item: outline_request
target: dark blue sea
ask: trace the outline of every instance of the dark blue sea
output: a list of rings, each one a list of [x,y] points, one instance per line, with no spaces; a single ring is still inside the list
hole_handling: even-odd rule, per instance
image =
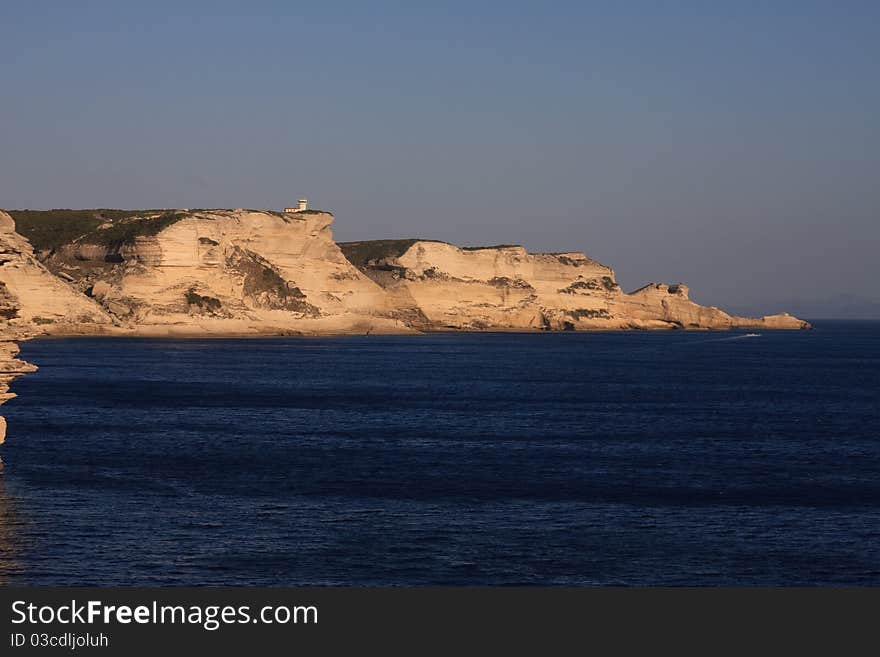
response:
[[[760,333],[665,332],[659,333],[435,334],[424,336],[189,340],[111,339],[46,339],[22,344],[22,355],[41,369],[13,384],[20,396],[1,408],[10,425],[0,477],[0,581],[23,585],[880,585],[880,322],[817,322],[815,331]]]

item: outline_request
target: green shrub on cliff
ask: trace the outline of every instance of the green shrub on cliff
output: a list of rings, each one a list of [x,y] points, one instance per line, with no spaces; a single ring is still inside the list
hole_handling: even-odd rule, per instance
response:
[[[83,241],[108,246],[113,246],[132,243],[138,237],[144,237],[153,236],[182,219],[186,215],[181,212],[172,211],[164,213],[157,217],[146,217],[128,221],[118,222],[108,228],[96,230],[86,235]]]
[[[611,317],[608,310],[604,308],[599,309],[582,309],[564,310],[565,314],[576,320],[585,319],[610,319]]]
[[[372,260],[387,258],[396,258],[402,255],[416,242],[439,242],[439,240],[405,239],[375,240],[337,243],[348,260],[355,266],[361,266]]]
[[[471,251],[488,250],[499,249],[518,248],[522,248],[521,245],[513,244],[496,244],[498,245],[480,246],[469,246],[459,247],[463,251]]]
[[[86,209],[82,210],[59,209],[51,210],[13,210],[9,212],[16,224],[16,231],[28,239],[37,251],[48,250],[55,250],[82,237],[87,237],[89,242],[106,245],[121,243],[140,235],[153,235],[172,223],[169,218],[180,214],[172,211],[156,210]],[[150,218],[124,223],[128,219],[161,213],[159,217]],[[114,224],[111,228],[102,230],[98,227],[106,223]]]
[[[197,293],[192,287],[186,292],[185,296],[188,306],[195,306],[203,310],[214,312],[220,310],[222,304],[221,304],[220,300],[214,297],[204,296]]]

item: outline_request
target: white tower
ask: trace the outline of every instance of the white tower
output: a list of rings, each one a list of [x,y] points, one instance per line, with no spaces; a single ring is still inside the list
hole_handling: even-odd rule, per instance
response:
[[[285,213],[296,213],[303,212],[308,210],[308,203],[307,199],[298,199],[298,206],[294,207],[285,207],[284,210]]]

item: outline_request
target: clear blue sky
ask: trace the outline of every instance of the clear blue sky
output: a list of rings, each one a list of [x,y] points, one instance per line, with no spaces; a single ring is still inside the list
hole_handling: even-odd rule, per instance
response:
[[[695,300],[743,312],[786,310],[811,315],[880,315],[880,2],[813,1],[647,2],[444,2],[425,7],[412,2],[29,2],[0,3],[0,207],[281,207],[302,195],[335,213],[338,240],[424,236],[462,244],[521,243],[533,250],[582,250],[614,267],[625,289],[653,280],[689,282]]]

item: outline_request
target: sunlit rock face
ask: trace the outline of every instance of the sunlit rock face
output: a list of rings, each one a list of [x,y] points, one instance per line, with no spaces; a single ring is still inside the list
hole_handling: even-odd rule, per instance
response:
[[[17,378],[27,373],[36,371],[36,366],[16,358],[19,351],[18,345],[2,335],[4,327],[0,327],[0,405],[15,397],[15,393],[9,391],[10,384]],[[0,444],[4,443],[6,436],[7,424],[5,419],[0,415]]]
[[[466,330],[533,330],[793,328],[806,328],[808,324],[786,314],[762,318],[742,318],[690,302],[686,285],[651,284],[628,294],[620,289],[612,269],[579,253],[530,253],[515,244],[470,249],[430,240],[389,240],[336,244],[331,231],[333,214],[312,210],[296,213],[223,210],[90,211],[51,211],[45,214],[16,211],[23,228],[40,245],[38,258],[5,213],[0,218],[1,283],[16,306],[14,322],[36,333],[63,335],[89,333],[165,335],[333,334],[455,329]],[[56,239],[48,229],[63,231],[63,239]],[[14,312],[5,308],[0,294],[0,314]]]
[[[32,324],[35,310],[42,309],[41,300],[55,288],[58,282],[52,275],[33,260],[33,254],[27,241],[15,233],[11,218],[5,212],[0,212],[0,406],[17,395],[8,390],[13,381],[24,374],[35,371],[37,367],[16,358],[19,348],[15,340],[30,337],[28,327]],[[47,316],[52,311],[63,317],[68,308],[81,308],[75,301],[69,306],[62,300],[48,303]],[[0,415],[0,444],[5,441],[7,430],[7,421]],[[28,301],[22,308],[21,299]]]
[[[112,331],[154,335],[193,334],[333,333],[358,332],[404,332],[410,330],[405,323],[395,319],[383,289],[349,263],[334,241],[330,227],[334,217],[330,213],[311,211],[293,214],[243,210],[206,210],[163,212],[151,217],[132,217],[111,223],[65,245],[46,258],[46,264],[59,276],[66,276],[110,316],[119,329]],[[124,242],[112,242],[102,231],[125,235]],[[162,224],[157,230],[148,222]]]
[[[112,318],[101,306],[64,280],[51,272],[36,258],[31,244],[14,230],[15,226],[9,214],[0,210],[0,319],[7,321],[11,328],[37,333],[48,333],[91,332],[103,325],[112,324]]]
[[[757,318],[731,316],[718,308],[702,306],[693,302],[688,298],[689,290],[685,284],[669,285],[658,283],[652,283],[622,297],[619,301],[619,312],[631,318],[634,326],[644,326],[650,328],[652,324],[661,323],[673,328],[700,329],[760,328],[769,329],[802,329],[811,328],[808,323],[785,313]]]
[[[377,242],[373,249],[368,242],[342,244],[343,249],[364,272],[385,288],[398,306],[420,314],[427,328],[474,329],[537,329],[552,330],[685,328],[690,329],[769,328],[806,329],[807,323],[785,314],[762,318],[733,317],[716,308],[700,306],[689,300],[687,285],[650,284],[630,294],[624,293],[617,283],[612,269],[578,253],[531,254],[519,245],[464,249],[446,243],[413,240],[393,242]]]

